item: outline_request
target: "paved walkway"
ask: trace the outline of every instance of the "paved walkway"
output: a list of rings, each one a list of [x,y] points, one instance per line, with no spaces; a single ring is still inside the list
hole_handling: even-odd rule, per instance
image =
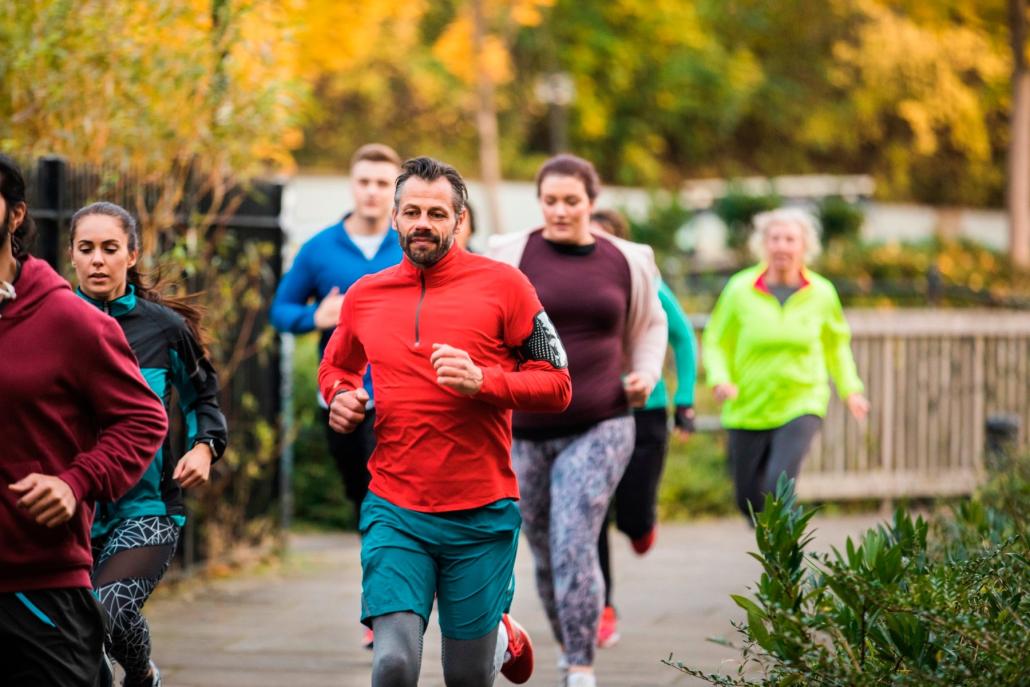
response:
[[[147,606],[155,641],[155,658],[165,674],[164,687],[368,687],[372,654],[359,648],[360,569],[358,540],[354,535],[294,535],[291,556],[275,568],[160,593]],[[714,636],[736,638],[729,621],[743,617],[728,595],[742,592],[757,579],[758,564],[745,553],[755,548],[752,534],[741,519],[661,526],[656,549],[643,558],[635,557],[624,537],[615,537],[616,601],[621,617],[621,643],[598,653],[597,666],[601,687],[649,687],[697,684],[659,661],[673,653],[677,660],[712,671],[733,672],[736,652],[705,640]],[[535,594],[531,556],[523,544],[517,563],[517,589],[513,612],[534,636],[537,649],[537,670],[529,685],[557,686],[557,652]],[[817,520],[817,547],[828,548],[876,523],[875,516]],[[426,640],[421,686],[442,686],[439,651],[439,633],[434,616]],[[497,685],[509,684],[499,677]]]

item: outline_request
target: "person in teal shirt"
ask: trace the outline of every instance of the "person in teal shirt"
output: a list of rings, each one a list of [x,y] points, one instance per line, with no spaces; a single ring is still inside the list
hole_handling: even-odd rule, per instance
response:
[[[78,210],[71,220],[69,258],[76,272],[78,296],[118,322],[135,356],[145,381],[169,412],[175,396],[182,412],[187,450],[176,459],[171,438],[167,437],[138,483],[118,499],[96,502],[91,530],[93,562],[92,582],[96,597],[108,615],[107,651],[124,670],[123,687],[158,687],[161,683],[160,671],[151,659],[152,641],[142,609],[163,577],[174,556],[186,518],[183,489],[201,486],[209,480],[212,463],[224,454],[228,440],[227,422],[220,408],[218,376],[203,347],[201,312],[186,301],[169,297],[138,269],[141,242],[137,221],[123,207],[107,202],[97,202]]]
[[[746,517],[762,508],[764,494],[773,491],[781,473],[794,479],[826,412],[830,395],[829,376],[855,419],[864,420],[869,408],[850,348],[850,333],[836,289],[828,280],[805,267],[820,252],[817,224],[807,211],[787,207],[755,216],[751,248],[761,262],[732,276],[719,297],[702,337],[703,358],[707,382],[722,405],[722,424],[727,430],[729,459],[734,477],[737,505]]]
[[[635,551],[642,556],[655,542],[658,489],[669,444],[669,392],[665,380],[660,378],[644,406],[634,412],[636,435],[633,454],[616,490],[612,503],[616,527],[630,538]],[[694,394],[697,366],[697,347],[692,325],[669,286],[659,279],[659,299],[668,319],[669,345],[674,355],[677,384],[673,399],[674,407],[673,424],[678,434],[685,438],[694,432]],[[605,602],[598,628],[597,646],[605,648],[618,642],[617,615],[612,602],[613,590],[609,549],[608,526],[603,526],[599,538],[599,557],[605,584]],[[628,226],[621,214],[608,208],[593,212],[591,219],[596,227],[621,238],[628,238]]]

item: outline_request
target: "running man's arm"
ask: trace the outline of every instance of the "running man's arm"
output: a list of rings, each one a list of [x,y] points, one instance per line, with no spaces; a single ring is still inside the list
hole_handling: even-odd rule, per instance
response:
[[[319,302],[309,303],[309,300],[317,295],[314,271],[309,261],[308,252],[302,247],[289,270],[283,277],[278,287],[270,309],[270,321],[279,332],[297,334],[309,332],[316,328],[314,317]]]
[[[363,388],[363,376],[368,363],[363,346],[354,334],[353,323],[353,310],[351,306],[354,300],[353,287],[342,304],[339,322],[328,343],[318,370],[318,383],[320,391],[327,404],[332,404],[333,397],[341,391],[351,391]]]
[[[99,426],[103,428],[95,445],[74,458],[70,467],[57,476],[71,487],[77,501],[115,501],[138,482],[160,447],[167,432],[167,417],[162,403],[144,381],[135,358],[118,324],[111,318],[99,323],[93,351],[88,351],[78,367],[82,375],[78,388],[87,398]]]
[[[521,273],[515,272],[516,277],[509,286],[509,298],[504,329],[505,343],[514,351],[520,362],[517,370],[509,372],[499,367],[482,368],[483,378],[482,386],[476,397],[497,406],[521,411],[560,412],[567,408],[571,400],[571,380],[567,367],[567,357],[557,332],[544,310],[531,284]]]

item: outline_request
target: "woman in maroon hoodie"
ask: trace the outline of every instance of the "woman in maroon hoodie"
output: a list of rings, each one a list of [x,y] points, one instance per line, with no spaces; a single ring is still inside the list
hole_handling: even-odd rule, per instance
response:
[[[167,421],[161,402],[147,387],[118,324],[75,296],[67,283],[44,262],[27,255],[33,227],[26,208],[24,179],[14,162],[0,154],[0,445],[0,666],[6,687],[94,686],[102,661],[103,613],[90,592],[92,502],[116,499],[139,480],[166,433]]]

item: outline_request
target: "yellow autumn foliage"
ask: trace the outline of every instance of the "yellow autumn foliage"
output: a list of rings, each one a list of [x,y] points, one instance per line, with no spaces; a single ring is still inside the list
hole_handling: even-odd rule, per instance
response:
[[[604,176],[620,183],[651,183],[695,176],[839,171],[872,173],[883,196],[949,202],[997,203],[1003,186],[1011,62],[1003,0],[831,0],[802,7],[794,0],[736,0],[731,3],[700,3],[683,0],[613,0],[590,4],[574,0],[361,0],[20,0],[0,5],[0,148],[25,155],[56,153],[80,160],[141,167],[156,174],[184,160],[244,174],[268,168],[292,169],[295,154],[305,163],[342,166],[358,144],[382,139],[405,153],[426,152],[469,167],[478,159],[475,121],[477,72],[482,71],[494,85],[505,168],[526,175],[550,147],[554,115],[535,95],[537,79],[556,71],[567,73],[576,89],[564,123],[569,146],[595,161]],[[480,53],[473,40],[473,7],[482,12],[484,35]]]
[[[356,2],[352,0],[292,0],[295,7],[292,13],[297,37],[296,53],[300,76],[310,84],[349,70],[359,70],[386,51],[403,54],[418,43],[418,23],[429,6],[427,0],[413,0],[404,3],[386,2],[379,0]]]
[[[59,154],[73,160],[133,168],[158,176],[174,165],[190,161],[202,170],[230,170],[246,174],[266,165],[287,169],[292,161],[290,150],[300,142],[305,89],[295,76],[297,68],[291,24],[292,3],[269,0],[250,0],[228,3],[218,25],[214,22],[211,3],[198,0],[110,0],[87,3],[30,1],[9,4],[0,14],[0,32],[7,40],[10,62],[0,63],[0,76],[9,97],[0,107],[0,137],[4,148],[24,155]]]
[[[816,121],[807,133],[814,138],[837,136],[844,132],[853,132],[869,143],[881,142],[890,134],[883,121],[884,113],[892,113],[906,123],[912,134],[915,152],[927,156],[935,154],[945,142],[972,159],[985,160],[991,155],[991,132],[988,128],[989,104],[982,97],[983,89],[1003,87],[1009,77],[1011,66],[1006,46],[987,33],[986,27],[973,24],[918,23],[912,15],[899,13],[886,3],[876,0],[861,0],[857,5],[860,12],[859,28],[852,39],[838,42],[834,47],[835,64],[830,76],[831,82],[847,94],[853,106],[846,115],[857,120],[858,128],[849,128],[840,121]]]
[[[508,51],[503,39],[494,33],[484,36],[482,52],[478,60],[474,59],[473,34],[473,23],[470,14],[464,13],[451,22],[432,48],[432,53],[447,70],[465,84],[470,86],[476,84],[477,70],[481,66],[490,80],[497,85],[509,82],[513,77],[513,72]]]

